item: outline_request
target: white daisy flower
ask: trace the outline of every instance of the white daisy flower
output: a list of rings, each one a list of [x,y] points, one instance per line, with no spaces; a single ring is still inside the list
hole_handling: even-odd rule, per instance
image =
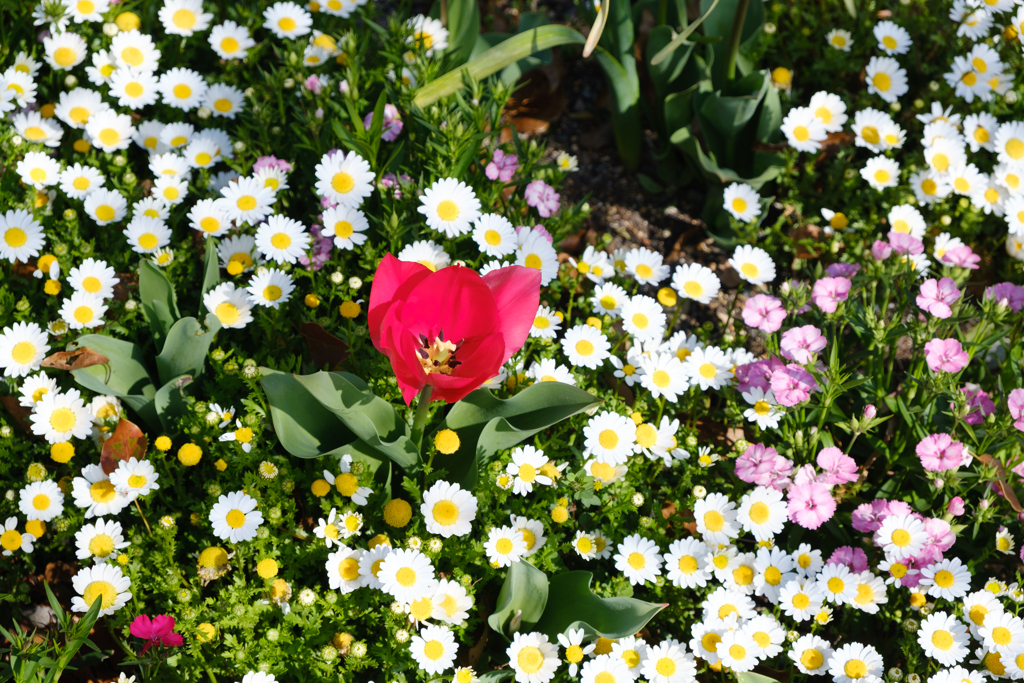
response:
[[[221,24],[214,26],[209,35],[209,43],[212,49],[223,59],[245,59],[249,49],[255,46],[255,42],[251,37],[248,28],[237,24],[233,21],[228,20]]]
[[[159,477],[149,459],[138,460],[134,456],[126,460],[119,461],[117,469],[110,475],[110,481],[118,492],[128,496],[133,499],[139,496],[145,496],[161,487],[156,483]]]
[[[525,633],[517,632],[513,634],[513,640],[507,651],[510,666],[515,673],[515,683],[547,683],[555,676],[559,663],[556,646],[550,643],[546,635],[536,632]]]
[[[787,654],[801,672],[806,675],[823,675],[829,671],[827,665],[833,653],[830,643],[819,636],[811,634],[804,634],[794,642],[792,648]]]
[[[12,117],[11,122],[18,134],[33,144],[42,144],[49,147],[58,147],[63,136],[63,128],[43,118],[39,112],[20,112]]]
[[[36,85],[33,77],[23,72],[7,69],[0,80],[0,91],[4,92],[0,100],[0,105],[5,113],[11,110],[12,103],[20,107],[25,107],[36,102]]]
[[[539,233],[531,233],[516,253],[516,264],[541,271],[541,287],[545,286],[557,276],[559,265],[557,253],[549,240]]]
[[[280,263],[287,262],[293,264],[297,262],[298,258],[308,249],[311,238],[304,225],[296,220],[279,215],[271,215],[267,221],[259,226],[255,235],[257,248],[262,255],[268,259]]]
[[[669,546],[668,551],[664,557],[666,569],[666,578],[677,587],[690,589],[705,586],[711,575],[707,568],[707,562],[705,558],[707,548],[699,539],[691,538],[674,540]]]
[[[451,631],[447,627],[432,625],[427,625],[416,635],[412,636],[410,641],[409,652],[421,670],[430,675],[437,675],[452,667],[455,661],[458,645]]]
[[[591,299],[593,311],[598,314],[608,315],[614,318],[619,316],[622,306],[628,301],[629,296],[625,289],[616,284],[610,282],[606,282],[595,287]]]
[[[310,32],[312,24],[312,18],[306,10],[292,2],[277,2],[262,12],[265,20],[263,27],[271,31],[278,39],[294,39],[305,35]]]
[[[925,655],[937,661],[943,666],[953,666],[959,664],[969,653],[969,638],[967,628],[953,616],[942,612],[936,612],[929,615],[922,620],[917,636],[918,643],[924,651]]]
[[[800,152],[816,152],[820,150],[820,145],[827,137],[827,131],[824,123],[810,107],[795,107],[788,112],[781,125],[781,130],[785,135],[790,146]]]
[[[450,239],[469,232],[471,224],[479,219],[480,213],[480,203],[472,189],[464,183],[451,178],[444,178],[436,181],[426,189],[420,199],[421,205],[417,210],[425,216],[428,227],[442,233]]]
[[[256,179],[249,177],[241,177],[236,181],[229,184],[220,190],[224,200],[219,206],[225,215],[226,219],[241,224],[257,224],[267,217],[276,199],[276,195],[274,191],[261,185]]]
[[[606,252],[599,249],[595,249],[593,245],[588,245],[578,260],[570,256],[568,261],[579,273],[598,285],[602,284],[606,278],[612,275],[614,271]]]
[[[19,492],[19,511],[29,519],[38,520],[45,522],[52,520],[62,514],[64,507],[64,495],[56,483],[50,480],[30,483]]]
[[[745,410],[743,414],[748,421],[757,423],[758,427],[763,430],[778,428],[779,423],[784,414],[784,410],[778,405],[771,389],[766,390],[755,386],[742,393],[743,399],[752,406]]]
[[[904,29],[891,21],[881,21],[873,28],[873,33],[878,43],[878,48],[883,51],[889,56],[902,54],[906,54],[913,42],[909,33]]]
[[[132,596],[129,590],[131,586],[131,579],[124,575],[121,568],[113,564],[104,563],[80,569],[72,579],[72,583],[77,595],[72,597],[72,612],[88,612],[91,606],[99,601],[100,605],[99,616],[107,616],[113,614],[124,606]]]
[[[553,310],[546,306],[540,305],[534,319],[530,332],[530,336],[536,338],[555,339],[561,327],[561,319],[557,316]]]
[[[232,86],[216,82],[208,87],[203,98],[203,105],[208,107],[214,117],[223,117],[233,120],[244,107],[244,92]],[[221,155],[230,159],[230,149],[226,150],[222,149]]]
[[[585,635],[584,629],[568,629],[563,633],[558,634],[557,638],[559,642],[565,650],[565,661],[570,664],[568,668],[570,676],[575,677],[579,669],[579,664],[585,656],[593,652],[596,646],[595,642],[585,645],[583,643]]]
[[[1008,197],[1006,190],[989,178],[987,183],[983,185],[979,185],[971,195],[971,202],[974,207],[981,210],[987,215],[1003,216],[1005,202]]]
[[[451,264],[451,259],[441,246],[429,240],[422,240],[408,244],[398,253],[397,258],[403,261],[417,262],[435,272]]]
[[[855,113],[852,128],[855,138],[854,142],[856,146],[866,148],[876,153],[882,153],[887,147],[881,133],[892,123],[892,119],[885,113],[872,108],[866,108]]]
[[[518,247],[515,229],[511,222],[503,216],[496,214],[482,214],[475,221],[472,235],[481,252],[492,257],[500,257],[514,253]]]
[[[333,237],[335,247],[344,250],[352,250],[366,242],[367,237],[364,233],[369,229],[369,223],[365,215],[360,209],[340,205],[334,208],[327,209],[323,214],[323,222],[324,228],[322,234],[327,237]]]
[[[190,142],[186,147],[183,152],[184,157],[188,165],[192,168],[210,168],[221,160],[217,152],[218,148],[217,143],[209,138],[201,137],[197,137]]]
[[[772,604],[778,604],[781,589],[791,581],[797,578],[792,557],[777,547],[768,548],[760,547],[757,552],[754,564],[755,575],[754,580],[755,594],[767,597]]]
[[[366,197],[372,193],[374,176],[367,161],[353,151],[346,155],[336,151],[333,155],[324,155],[315,169],[317,180],[315,188],[319,195],[327,197],[338,204],[358,208]]]
[[[360,574],[364,577],[366,586],[372,589],[381,589],[382,585],[378,577],[380,573],[380,569],[385,559],[392,551],[390,544],[386,542],[369,548],[359,559],[359,568]]]
[[[740,245],[734,252],[728,262],[736,271],[741,278],[755,286],[763,285],[771,282],[775,279],[776,273],[775,265],[768,254],[762,249],[748,245]]]
[[[968,165],[951,168],[947,176],[947,180],[952,187],[952,191],[960,195],[969,197],[977,191],[979,187],[987,186],[988,178],[984,173],[980,172],[974,164],[966,164]]]
[[[923,239],[927,226],[924,218],[919,211],[915,207],[905,204],[900,204],[892,207],[889,212],[887,217],[891,230],[898,233],[908,234],[918,239]]]
[[[987,112],[968,115],[964,120],[964,135],[971,149],[972,153],[976,153],[980,150],[995,151],[995,137],[999,127],[998,120],[991,114]]]
[[[276,268],[272,268],[253,276],[246,288],[250,293],[250,297],[254,304],[276,309],[282,304],[287,302],[295,288],[291,277],[283,271]]]
[[[32,409],[41,398],[48,393],[59,391],[55,378],[48,376],[44,371],[40,373],[26,377],[19,390],[21,394],[20,405]]]
[[[957,558],[947,558],[921,569],[921,578],[920,585],[929,587],[928,594],[933,597],[951,600],[961,598],[969,592],[971,575],[966,566]]]
[[[211,199],[203,199],[196,202],[187,215],[190,227],[200,232],[205,237],[221,237],[228,233],[231,225],[217,200]]]
[[[881,526],[876,533],[875,540],[876,544],[880,546],[886,554],[898,559],[905,559],[918,556],[930,539],[923,523],[911,514],[903,515],[891,515],[883,520]]]
[[[223,282],[203,295],[203,301],[206,308],[217,317],[222,326],[226,328],[239,329],[244,328],[253,318],[251,311],[252,303],[245,289],[236,288],[233,282]]]
[[[262,513],[257,509],[257,501],[241,491],[237,491],[220,496],[209,513],[209,517],[214,535],[221,539],[236,543],[254,539],[263,521]]]
[[[158,12],[158,17],[162,24],[166,33],[188,37],[206,30],[213,18],[212,14],[203,12],[202,0],[164,0],[164,4]]]
[[[689,642],[689,646],[696,656],[702,659],[711,665],[719,664],[720,660],[718,650],[722,640],[722,636],[728,631],[729,627],[722,619],[712,619],[709,624],[697,621],[692,624],[690,630],[692,636]]]
[[[549,486],[553,483],[550,477],[540,474],[540,470],[548,461],[543,452],[530,445],[519,446],[511,452],[511,460],[506,467],[506,471],[515,477],[513,483],[513,493],[524,496],[532,492],[534,484]]]
[[[474,602],[473,598],[469,596],[465,588],[458,582],[442,578],[438,583],[432,598],[433,607],[432,618],[458,626],[463,624],[469,617],[469,610],[473,608]]]
[[[736,220],[746,223],[751,222],[761,214],[760,197],[749,185],[738,183],[733,183],[725,188],[723,199],[723,208],[731,214]]]
[[[88,54],[88,47],[85,40],[77,34],[72,32],[62,32],[42,39],[45,59],[48,64],[55,70],[69,70],[81,63]]]
[[[721,493],[710,493],[704,498],[696,501],[694,508],[694,515],[698,531],[703,537],[705,542],[725,544],[738,536],[739,530],[737,519],[736,505]]]
[[[577,325],[566,331],[561,342],[562,348],[572,366],[577,367],[584,367],[594,370],[601,366],[605,359],[609,357],[611,345],[606,336],[596,329],[588,325]]]
[[[742,525],[744,530],[752,534],[757,541],[768,541],[783,530],[788,517],[788,505],[783,499],[783,493],[775,488],[759,486],[752,491],[744,494],[737,512],[737,519]]]
[[[440,53],[446,50],[448,46],[449,32],[439,20],[420,15],[408,19],[406,23],[411,35],[406,41],[419,49],[423,49],[425,57],[430,57],[436,52]]]
[[[28,533],[22,533],[17,531],[17,517],[9,517],[0,528],[0,548],[3,556],[8,556],[12,555],[14,551],[21,551],[27,553],[31,553],[34,548],[33,543],[37,540],[35,535]]]
[[[807,108],[820,120],[826,132],[837,132],[842,131],[848,119],[846,105],[839,96],[825,91],[819,91],[812,96]]]
[[[824,593],[812,577],[806,577],[791,580],[783,584],[779,592],[778,603],[786,615],[798,622],[811,621],[822,608],[825,598]]]
[[[489,562],[496,567],[508,567],[514,562],[518,562],[526,553],[527,548],[523,532],[511,526],[495,527],[488,530],[488,540],[483,544]]]
[[[718,276],[708,267],[696,263],[676,265],[672,280],[672,287],[681,297],[693,300],[706,305],[716,298],[721,286]]]
[[[105,178],[99,170],[93,167],[76,163],[62,171],[59,179],[61,191],[70,198],[79,200],[83,199],[96,190],[101,188],[105,182]]]
[[[169,106],[185,111],[189,111],[198,107],[203,102],[208,86],[200,74],[190,69],[175,67],[161,75],[158,86],[162,96],[162,101]],[[184,0],[169,0],[180,2]]]
[[[821,589],[827,601],[839,605],[851,603],[856,595],[856,586],[857,576],[844,564],[828,563],[822,570],[816,579],[817,584]]]
[[[108,562],[117,555],[116,551],[128,547],[130,543],[125,541],[121,524],[114,520],[107,521],[100,519],[93,523],[84,524],[79,531],[75,533],[75,539],[77,550],[77,559],[82,560],[92,559],[94,564],[100,564]]]
[[[868,183],[873,188],[880,191],[888,187],[894,187],[898,185],[900,169],[899,164],[894,160],[881,156],[877,156],[868,160],[864,168],[860,169],[860,174]]]
[[[184,201],[188,194],[188,182],[186,177],[182,175],[174,175],[164,174],[155,179],[152,196],[156,197],[167,206],[175,206]]]
[[[231,275],[236,275],[253,269],[259,259],[255,252],[255,239],[248,235],[230,235],[219,241],[217,245],[217,251],[220,258],[222,267]]]
[[[57,184],[61,173],[61,168],[59,163],[44,153],[32,151],[25,154],[22,160],[17,162],[16,170],[22,182],[38,190]]]
[[[632,248],[626,255],[626,271],[641,285],[657,285],[669,276],[671,271],[669,267],[663,264],[663,256],[644,247]]]
[[[0,259],[5,259],[12,263],[17,262],[27,262],[30,258],[38,256],[45,243],[45,237],[42,226],[29,212],[21,209],[7,211],[0,215]]]
[[[878,94],[885,102],[894,103],[908,91],[906,71],[900,67],[898,62],[890,57],[872,57],[865,68],[865,76],[868,94]]]
[[[438,480],[424,493],[420,511],[424,518],[427,532],[447,538],[454,536],[465,536],[471,532],[471,525],[477,514],[477,498],[470,492],[462,489],[460,485]]]
[[[126,227],[124,233],[133,252],[144,254],[151,254],[170,243],[171,231],[163,221],[143,215],[135,215]],[[90,198],[100,193],[90,194]]]
[[[77,23],[82,23],[87,21],[94,22],[99,22],[103,21],[102,15],[106,13],[109,9],[109,0],[67,0],[64,4],[72,19]]]
[[[381,589],[390,594],[399,602],[410,603],[423,597],[432,594],[436,586],[434,569],[427,557],[417,550],[396,549],[389,552],[382,562],[376,575],[381,584]]]
[[[866,681],[879,680],[883,672],[883,660],[872,646],[853,642],[844,645],[832,653],[827,662],[828,671],[836,683],[855,683],[862,680]]]
[[[584,429],[585,442],[584,457],[593,455],[599,460],[613,466],[624,464],[632,454],[636,440],[636,425],[627,417],[610,411],[603,411],[590,419]]]
[[[716,347],[709,346],[695,349],[687,358],[683,366],[683,372],[689,379],[691,386],[699,386],[702,391],[706,391],[710,388],[717,390],[732,383],[733,377],[731,370],[732,366],[724,352]]]
[[[366,551],[359,549],[353,549],[338,542],[338,548],[328,556],[325,566],[328,574],[329,587],[334,590],[338,590],[342,595],[346,595],[366,584],[367,576],[361,571],[360,562]]]
[[[83,467],[80,477],[75,477],[72,481],[72,495],[76,506],[85,509],[85,518],[100,517],[107,515],[118,515],[131,501],[129,496],[119,493],[99,465],[94,464]]]
[[[108,50],[99,50],[93,52],[91,58],[92,65],[85,67],[86,74],[90,83],[98,87],[109,84],[110,79],[112,75],[117,69],[117,65],[115,60]]]
[[[119,114],[112,109],[95,113],[86,123],[85,130],[89,137],[91,143],[105,152],[110,153],[125,149],[131,144],[134,133],[131,117],[126,114]]]
[[[1016,650],[1020,650],[1024,643],[1024,621],[1015,615],[1001,611],[986,618],[984,626],[978,627],[978,635],[984,646],[990,650],[1007,655]]]
[[[630,671],[626,662],[613,653],[597,655],[585,662],[580,673],[580,683],[632,683],[636,677]]]
[[[1017,121],[1012,121],[1001,124],[995,135],[994,145],[999,161],[1017,167],[1024,167],[1024,123]]]
[[[915,172],[910,179],[910,184],[918,202],[924,205],[929,205],[941,200],[948,196],[952,190],[946,179],[944,174],[939,174],[931,170]]]
[[[677,402],[680,394],[684,393],[690,385],[687,373],[683,364],[675,355],[664,353],[654,353],[649,356],[644,355],[639,357],[639,365],[641,372],[639,380],[642,386],[650,391],[653,399],[664,397],[673,403]]]

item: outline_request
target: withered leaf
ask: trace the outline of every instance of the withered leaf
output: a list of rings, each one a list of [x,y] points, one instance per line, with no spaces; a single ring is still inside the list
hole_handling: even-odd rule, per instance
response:
[[[96,365],[105,365],[110,363],[108,358],[86,347],[82,347],[74,351],[57,352],[45,358],[42,362],[42,367],[71,371],[77,370]]]
[[[329,333],[318,323],[308,322],[302,324],[299,329],[300,333],[306,341],[311,360],[315,366],[320,367],[327,364],[329,368],[334,368],[348,358],[348,345],[342,340]]]
[[[105,473],[109,475],[116,470],[120,461],[128,461],[132,456],[140,460],[144,458],[148,447],[147,438],[137,425],[126,419],[120,419],[112,435],[104,444],[101,451],[101,467]]]
[[[7,411],[18,426],[26,432],[31,433],[31,427],[28,418],[32,410],[21,405],[18,397],[13,395],[9,395],[0,397],[0,402]]]

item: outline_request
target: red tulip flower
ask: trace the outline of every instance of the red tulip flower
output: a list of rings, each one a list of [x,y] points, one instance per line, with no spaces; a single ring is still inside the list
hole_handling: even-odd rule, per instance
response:
[[[420,263],[401,261],[389,254],[384,257],[375,274],[370,297],[368,317],[371,338],[376,348],[388,356],[407,405],[427,385],[432,386],[431,399],[456,402],[497,375],[500,368],[526,341],[539,305],[540,272],[520,265],[493,270],[484,277],[468,267],[450,266],[435,272]]]
[[[134,636],[147,640],[141,654],[145,655],[150,647],[157,645],[169,647],[183,646],[182,636],[173,632],[175,621],[173,617],[165,615],[159,615],[151,619],[146,615],[139,615],[130,626],[130,633]]]

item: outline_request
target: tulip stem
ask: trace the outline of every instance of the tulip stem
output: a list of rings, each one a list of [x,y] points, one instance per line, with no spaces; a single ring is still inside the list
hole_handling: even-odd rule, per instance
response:
[[[426,384],[420,392],[418,396],[418,401],[415,415],[412,427],[411,439],[416,446],[418,451],[422,453],[422,443],[425,426],[428,415],[430,402],[432,391],[432,385]]]

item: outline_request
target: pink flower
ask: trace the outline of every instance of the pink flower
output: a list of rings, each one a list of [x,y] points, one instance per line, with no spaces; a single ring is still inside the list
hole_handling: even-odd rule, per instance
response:
[[[931,471],[943,471],[955,469],[961,466],[964,460],[963,444],[953,440],[949,434],[943,433],[930,435],[918,443],[916,452],[926,470]]]
[[[877,414],[877,410],[873,404],[869,404],[865,406],[863,411],[863,415],[865,419],[873,419]]]
[[[851,278],[857,274],[861,268],[860,264],[840,263],[835,263],[830,265],[826,268],[825,272],[828,277],[838,277]]]
[[[958,496],[950,500],[947,507],[947,512],[954,516],[959,516],[965,513],[965,505],[963,499]]]
[[[403,129],[404,125],[398,110],[394,105],[389,104],[385,104],[383,115],[383,131],[381,137],[384,140],[389,142],[395,140]],[[373,121],[373,111],[364,116],[363,124],[366,129],[371,128]]]
[[[839,303],[845,301],[848,297],[851,286],[851,281],[845,277],[826,277],[816,281],[811,294],[812,301],[823,311],[827,313],[832,313],[836,311]]]
[[[889,232],[888,238],[893,250],[900,254],[906,254],[915,255],[923,253],[924,247],[922,241],[906,233]]]
[[[818,454],[816,462],[823,472],[820,480],[829,485],[836,485],[856,481],[858,477],[856,462],[837,447],[826,447]]]
[[[963,369],[969,363],[969,356],[957,339],[944,339],[935,338],[925,344],[925,352],[927,364],[932,371],[956,373]]]
[[[737,477],[746,482],[761,486],[769,486],[782,490],[789,484],[788,478],[794,469],[791,461],[779,455],[775,449],[761,444],[751,444],[740,457],[736,459],[735,470]]]
[[[843,546],[836,549],[828,559],[825,565],[832,564],[839,564],[847,566],[852,572],[859,573],[868,570],[868,565],[866,553],[862,549],[849,546]]]
[[[756,387],[766,391],[770,389],[770,381],[772,373],[775,369],[784,369],[786,365],[778,356],[773,356],[767,359],[760,360],[737,367],[736,372],[738,383],[738,391],[747,393],[751,388]]]
[[[939,280],[932,278],[922,283],[920,293],[916,299],[917,305],[924,310],[934,316],[941,319],[949,318],[952,314],[951,305],[961,298],[961,293],[952,279],[946,277]]]
[[[306,79],[305,84],[306,89],[312,92],[316,95],[320,94],[322,88],[322,84],[319,78],[315,75],[311,75]]]
[[[1014,420],[1014,427],[1020,431],[1024,431],[1024,389],[1017,388],[1010,392],[1007,402],[1009,411],[1011,416]]]
[[[980,256],[974,253],[972,249],[967,245],[963,245],[946,250],[939,260],[948,265],[952,265],[962,267],[969,269],[979,269]]]
[[[499,180],[504,183],[509,182],[519,166],[517,156],[513,155],[506,155],[502,150],[496,149],[493,154],[492,159],[487,165],[485,169],[485,175],[492,180]]]
[[[813,361],[816,353],[824,349],[827,343],[826,339],[818,328],[812,325],[807,325],[796,328],[792,328],[783,333],[780,348],[783,356],[788,359],[793,360],[801,364],[806,364]]]
[[[888,513],[888,501],[881,499],[877,499],[869,503],[864,503],[857,507],[852,514],[852,522],[854,529],[863,533],[871,533],[878,530]]]
[[[273,168],[278,169],[286,173],[290,173],[293,168],[292,164],[284,160],[276,158],[275,156],[264,156],[258,158],[253,167],[253,174],[256,174],[265,168]]]
[[[540,180],[535,180],[526,186],[524,196],[528,205],[536,208],[540,216],[546,218],[559,210],[560,206],[560,195],[550,186]]]
[[[146,615],[140,615],[130,624],[130,632],[133,636],[145,639],[146,641],[141,654],[145,654],[151,646],[161,645],[167,647],[178,647],[183,645],[182,635],[174,633],[175,621],[173,617],[165,615],[159,615],[151,619]]]
[[[994,413],[995,409],[995,405],[988,393],[980,389],[977,385],[968,383],[965,387],[961,388],[961,392],[967,397],[967,406],[973,410],[964,417],[964,421],[969,424],[981,424],[988,415]]]
[[[538,224],[531,228],[524,226],[517,226],[516,230],[518,247],[521,247],[526,244],[530,237],[534,235],[539,235],[551,244],[553,244],[553,237],[550,232],[545,229],[542,225]]]
[[[820,483],[808,483],[804,484],[791,486],[788,491],[788,512],[790,520],[805,528],[813,530],[818,528],[824,523],[831,519],[836,509],[836,503],[830,494],[827,486]]]
[[[817,391],[819,387],[811,374],[798,365],[789,364],[784,368],[773,371],[770,382],[771,387],[779,404],[788,407],[797,405],[808,399],[811,392]]]
[[[892,254],[892,246],[888,243],[877,239],[872,246],[871,251],[873,257],[878,261],[884,261]]]
[[[924,518],[924,525],[929,537],[921,553],[919,553],[916,559],[923,562],[934,563],[943,559],[943,553],[951,548],[955,541],[955,537],[948,522],[937,518]]]
[[[752,327],[768,334],[778,331],[786,317],[786,312],[780,299],[769,295],[759,294],[746,300],[742,314],[744,322],[748,327]]]
[[[1009,282],[1004,282],[988,287],[985,291],[985,300],[994,300],[1001,305],[1009,306],[1013,312],[1019,312],[1024,306],[1024,288]]]

